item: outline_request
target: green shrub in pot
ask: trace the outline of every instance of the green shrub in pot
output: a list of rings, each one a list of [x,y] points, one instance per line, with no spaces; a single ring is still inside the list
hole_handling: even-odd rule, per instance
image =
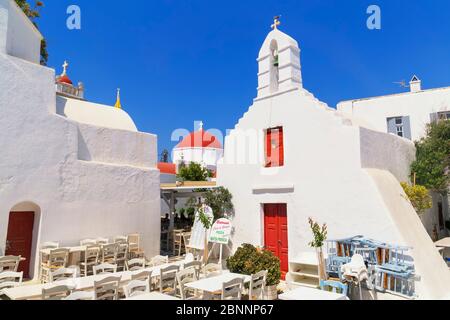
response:
[[[252,275],[264,270],[268,270],[268,274],[266,284],[268,286],[276,286],[280,283],[281,273],[280,260],[271,251],[265,250],[260,250],[254,246],[249,244],[245,244],[237,250],[235,254],[227,259],[227,267],[230,271],[230,272],[248,275]]]

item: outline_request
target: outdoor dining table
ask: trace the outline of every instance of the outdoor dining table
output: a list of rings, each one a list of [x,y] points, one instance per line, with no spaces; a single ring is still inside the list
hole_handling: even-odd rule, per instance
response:
[[[200,280],[185,284],[185,286],[192,289],[199,290],[210,293],[221,292],[222,290],[223,283],[228,282],[237,278],[242,278],[244,281],[244,283],[249,283],[251,280],[251,276],[227,272],[217,276],[206,278]]]
[[[94,288],[94,283],[112,276],[117,277],[121,277],[121,286],[125,285],[130,282],[133,274],[137,274],[146,271],[152,271],[152,278],[160,276],[160,269],[173,265],[180,265],[183,261],[166,264],[136,271],[126,271],[114,273],[69,279],[57,282],[57,285],[67,285],[70,289],[80,291],[92,291]],[[13,288],[3,290],[3,292],[10,300],[36,300],[41,299],[42,289],[52,287],[56,285],[56,283],[46,283],[48,284],[25,285]]]
[[[147,293],[124,299],[122,300],[131,301],[144,301],[142,300],[151,301],[164,300],[171,301],[175,301],[182,300],[176,297],[167,295],[157,292],[150,292],[152,293]]]
[[[279,296],[279,300],[312,301],[338,300],[350,300],[347,296],[340,294],[335,293],[307,287],[300,287],[298,288],[284,293]]]

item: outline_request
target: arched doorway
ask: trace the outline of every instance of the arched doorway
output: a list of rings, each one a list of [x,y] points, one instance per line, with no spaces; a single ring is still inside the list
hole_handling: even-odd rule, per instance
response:
[[[40,214],[40,207],[31,202],[24,202],[14,206],[10,211],[8,224],[7,239],[5,250],[6,255],[20,256],[25,259],[20,263],[18,272],[24,272],[24,279],[30,279],[33,271],[29,268],[34,265],[35,248],[37,240],[37,236],[35,230],[39,222]]]

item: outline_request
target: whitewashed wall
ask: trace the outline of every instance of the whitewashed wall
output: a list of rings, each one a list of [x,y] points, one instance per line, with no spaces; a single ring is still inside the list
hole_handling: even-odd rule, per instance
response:
[[[388,132],[387,123],[387,118],[409,116],[411,124],[411,135],[414,142],[426,136],[426,125],[431,122],[431,114],[446,111],[450,111],[450,87],[443,88],[414,92],[409,92],[401,94],[341,102],[337,105],[338,110],[344,113],[352,115],[357,118],[360,118],[373,125],[376,130],[383,132]]]
[[[0,164],[0,252],[4,252],[10,210],[35,210],[36,217],[33,240],[32,274],[37,275],[37,249],[40,243],[57,240],[63,246],[76,245],[83,238],[104,237],[111,238],[118,235],[133,233],[141,233],[141,244],[147,256],[159,254],[160,232],[160,200],[159,171],[156,167],[157,152],[156,137],[148,134],[101,128],[78,123],[54,113],[56,109],[56,100],[54,83],[55,71],[7,54],[0,54],[0,138],[1,159]],[[4,38],[5,30],[0,29],[0,39]],[[0,0],[3,6],[6,1]]]
[[[13,0],[0,0],[0,52],[6,53],[38,64],[40,61],[40,45],[42,37],[37,30]]]
[[[223,149],[207,148],[175,148],[173,152],[172,158],[174,163],[179,163],[183,158],[186,163],[194,162],[199,163],[204,163],[207,167],[211,169],[215,169],[217,165],[217,161],[223,156]]]

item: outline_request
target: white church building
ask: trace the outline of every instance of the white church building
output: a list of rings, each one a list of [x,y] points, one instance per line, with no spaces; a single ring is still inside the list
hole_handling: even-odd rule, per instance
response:
[[[147,256],[159,255],[160,231],[160,196],[159,171],[157,167],[157,139],[155,135],[139,132],[130,116],[121,109],[89,102],[84,99],[82,84],[74,86],[65,69],[62,75],[56,78],[54,70],[40,65],[40,45],[42,36],[13,0],[0,0],[0,147],[1,151],[0,172],[0,256],[12,252],[19,253],[27,259],[22,267],[26,277],[37,277],[39,245],[49,241],[57,241],[62,246],[77,246],[81,239],[103,237],[107,238],[134,233],[141,234],[141,245]]]
[[[413,247],[411,254],[420,280],[416,284],[416,291],[420,299],[441,298],[449,294],[450,274],[446,265],[400,186],[400,181],[408,181],[409,165],[415,158],[415,147],[411,141],[374,130],[351,115],[344,115],[322,103],[303,87],[300,58],[300,50],[297,41],[277,29],[275,23],[274,30],[269,33],[259,53],[258,93],[253,104],[226,138],[224,158],[218,165],[217,184],[228,188],[233,195],[235,210],[233,221],[233,249],[246,242],[268,248],[280,258],[283,272],[288,272],[290,263],[299,261],[305,252],[315,252],[308,244],[313,239],[308,223],[308,216],[328,225],[329,239],[340,239],[360,235],[388,243]]]

